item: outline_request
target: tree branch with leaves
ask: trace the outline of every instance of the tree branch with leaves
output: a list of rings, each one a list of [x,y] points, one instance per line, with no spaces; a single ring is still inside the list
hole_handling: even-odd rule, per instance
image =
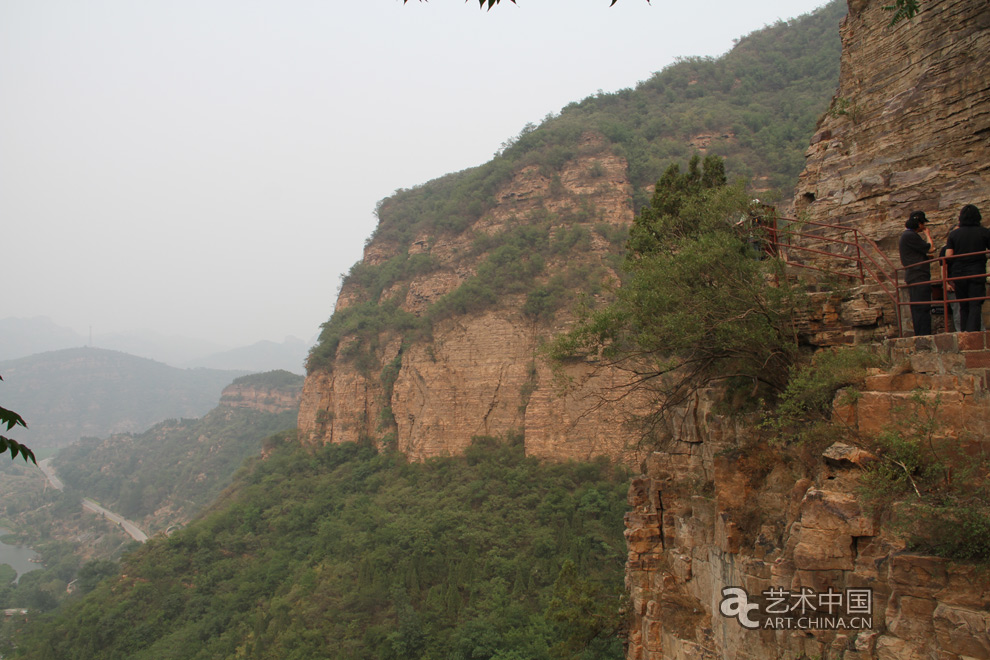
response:
[[[25,461],[30,461],[37,464],[34,453],[26,446],[14,440],[3,435],[0,435],[0,453],[10,452],[12,458],[16,458],[19,452]],[[9,432],[17,426],[21,426],[27,429],[27,424],[19,414],[6,408],[0,407],[0,427],[6,425],[6,431]]]

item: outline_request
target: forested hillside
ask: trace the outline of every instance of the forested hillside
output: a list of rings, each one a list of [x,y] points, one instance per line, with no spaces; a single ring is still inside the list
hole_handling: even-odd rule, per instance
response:
[[[269,440],[267,460],[255,460],[207,514],[168,539],[155,539],[123,560],[119,574],[70,599],[61,610],[33,621],[4,652],[7,657],[122,660],[244,657],[279,660],[401,658],[487,659],[622,658],[622,645],[615,635],[621,620],[625,548],[621,530],[628,475],[602,462],[593,465],[541,463],[524,457],[519,439],[478,438],[466,456],[412,464],[398,453],[382,454],[354,445],[329,445],[314,454],[300,449],[291,433]]]
[[[28,424],[28,430],[19,429],[17,438],[35,450],[67,446],[84,436],[101,437],[114,433],[141,432],[153,424],[169,418],[202,416],[216,405],[223,387],[245,372],[208,369],[178,369],[159,362],[116,351],[86,347],[54,351],[0,363],[4,406],[20,412]]]
[[[618,153],[628,161],[630,177],[636,190],[632,203],[637,210],[648,202],[648,190],[671,162],[687,160],[698,148],[726,157],[730,181],[738,177],[759,182],[783,196],[790,195],[804,162],[803,155],[816,122],[828,106],[838,81],[840,45],[837,26],[846,10],[844,2],[832,2],[814,13],[743,36],[732,50],[718,58],[682,58],[632,89],[599,94],[568,105],[558,114],[551,114],[538,126],[528,125],[487,164],[441,178],[409,190],[403,190],[380,202],[377,238],[407,238],[426,229],[434,235],[465,228],[491,204],[493,191],[508,179],[513,170],[532,163],[551,173],[581,149],[581,138],[587,131],[602,135],[606,141],[600,148]]]
[[[435,323],[456,314],[493,307],[505,293],[526,293],[528,316],[544,320],[575,300],[573,293],[596,288],[603,276],[590,259],[579,257],[596,240],[611,241],[620,252],[625,235],[602,221],[602,210],[590,196],[570,196],[561,180],[562,169],[577,158],[592,159],[598,154],[618,155],[625,163],[633,194],[624,203],[636,211],[649,202],[650,189],[671,162],[685,162],[698,150],[724,157],[730,181],[745,179],[753,191],[770,198],[789,197],[804,162],[803,155],[818,119],[826,110],[838,82],[839,52],[838,23],[845,11],[845,2],[834,2],[811,14],[749,34],[721,58],[684,58],[632,89],[603,93],[569,105],[537,126],[528,125],[488,163],[397,193],[378,204],[379,224],[371,241],[396,255],[382,261],[357,263],[343,282],[350,303],[331,317],[309,359],[309,370],[329,368],[344,337],[356,337],[345,353],[346,357],[365,356],[373,335],[390,328],[414,337],[428,333]],[[550,194],[565,211],[546,211],[519,219],[519,226],[495,236],[480,234],[470,250],[456,255],[464,264],[449,264],[414,246],[414,240],[434,241],[464,232],[496,205],[496,192],[525,167],[537,167],[539,175],[550,180]],[[476,276],[420,312],[411,313],[403,307],[396,286],[434,272],[470,267],[483,256]],[[568,268],[549,277],[549,262],[563,253],[568,255]],[[607,168],[594,162],[585,174],[605,185]]]
[[[0,523],[14,532],[9,541],[27,544],[40,554],[44,565],[24,575],[16,586],[0,580],[0,607],[26,607],[39,611],[49,610],[65,597],[67,586],[77,579],[92,582],[109,569],[133,540],[116,525],[82,509],[83,497],[98,501],[103,506],[134,521],[150,535],[184,524],[215,500],[247,458],[259,455],[263,438],[294,427],[302,377],[282,370],[239,377],[225,389],[222,403],[200,419],[170,419],[138,434],[121,434],[102,439],[89,437],[61,450],[52,461],[65,487],[61,491],[51,487],[36,466],[8,461],[0,465]]]
[[[143,523],[148,533],[153,533],[172,524],[183,523],[212,501],[229,483],[235,471],[247,458],[259,454],[263,438],[295,426],[296,408],[274,413],[221,404],[201,418],[167,420],[140,434],[113,436],[105,439],[87,438],[60,451],[52,463],[66,486],[124,516]],[[240,385],[263,385],[297,393],[302,384],[302,377],[282,371],[242,377],[234,382]]]

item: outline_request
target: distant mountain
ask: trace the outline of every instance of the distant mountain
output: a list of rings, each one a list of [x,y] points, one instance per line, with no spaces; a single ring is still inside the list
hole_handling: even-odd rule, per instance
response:
[[[309,346],[302,340],[295,337],[288,337],[281,343],[264,340],[251,345],[212,354],[206,357],[188,362],[185,366],[219,369],[246,369],[252,372],[260,372],[276,370],[283,370],[302,375]]]
[[[27,443],[32,449],[66,446],[84,436],[105,436],[115,433],[138,432],[166,419],[200,417],[217,405],[224,387],[246,371],[199,369],[180,369],[147,359],[120,352],[93,348],[71,348],[0,362],[0,401],[4,407],[15,410],[25,418],[30,429],[11,432],[14,439]]]
[[[297,337],[288,337],[281,343],[266,340],[247,346],[231,348],[213,342],[174,335],[165,335],[153,330],[144,329],[85,337],[74,330],[57,324],[47,317],[38,317],[27,319],[10,317],[0,320],[0,360],[13,360],[51,351],[88,346],[127,353],[182,368],[202,368],[243,371],[253,373],[280,369],[299,374],[304,374],[303,364],[309,348],[315,340],[307,343]]]
[[[57,324],[47,317],[37,317],[26,319],[9,317],[0,320],[0,360],[11,360],[39,353],[86,345],[86,341],[84,337],[73,330]]]
[[[225,349],[223,345],[208,341],[175,335],[165,335],[150,329],[139,329],[130,331],[107,334],[98,334],[93,337],[92,346],[144,357],[178,367],[190,366],[191,362]],[[249,367],[242,368],[251,371]]]

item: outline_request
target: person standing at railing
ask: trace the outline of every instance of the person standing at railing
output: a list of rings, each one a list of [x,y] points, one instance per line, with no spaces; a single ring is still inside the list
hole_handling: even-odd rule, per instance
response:
[[[945,259],[946,253],[948,249],[947,245],[943,245],[938,254],[941,260],[942,277],[943,281],[953,277],[954,273],[953,265],[955,260]],[[952,318],[952,323],[956,332],[962,332],[960,304],[955,302],[949,302],[948,306],[950,310]],[[945,282],[943,293],[944,299],[948,301],[955,301],[956,295],[951,282]],[[948,332],[948,322],[946,319],[946,332]],[[938,307],[934,313],[938,314]],[[948,239],[948,234],[946,234],[946,242]]]
[[[905,283],[908,287],[909,300],[913,303],[931,302],[930,263],[924,263],[932,258],[934,242],[927,227],[927,219],[923,211],[913,211],[905,224],[906,230],[900,235],[899,248],[901,263],[905,268]],[[910,304],[914,336],[931,335],[931,306],[927,304]]]
[[[945,299],[950,301],[948,305],[950,309],[952,318],[952,322],[955,332],[963,332],[961,320],[961,304],[953,301],[957,300],[957,296],[952,282],[946,282],[944,291]],[[941,263],[944,281],[953,278],[956,274],[953,267],[956,259],[942,259]],[[945,257],[948,249],[948,245],[944,245],[940,250],[938,255],[941,259]],[[986,329],[981,315],[980,332]],[[945,240],[948,241],[948,233]],[[937,315],[937,306],[935,312]]]
[[[982,217],[977,207],[971,204],[963,207],[959,217],[959,226],[950,233],[947,240],[946,258],[953,263],[952,269],[953,277],[961,277],[986,274],[987,250],[990,250],[990,229],[981,226]],[[958,300],[977,298],[981,299],[959,303],[962,331],[979,331],[981,326],[983,298],[986,294],[986,277],[971,277],[948,283],[949,288],[954,290]]]

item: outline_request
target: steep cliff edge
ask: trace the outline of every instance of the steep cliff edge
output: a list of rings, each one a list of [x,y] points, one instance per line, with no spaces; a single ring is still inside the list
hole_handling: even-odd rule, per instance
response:
[[[890,254],[896,256],[897,240],[907,216],[914,210],[924,210],[932,224],[932,235],[940,242],[957,221],[961,206],[972,203],[985,210],[990,204],[990,28],[990,6],[979,0],[943,0],[921,3],[921,14],[891,27],[883,3],[849,0],[849,12],[841,28],[843,47],[839,89],[813,137],[795,197],[798,215],[809,220],[858,228]]]
[[[627,585],[633,601],[629,660],[736,658],[990,658],[990,587],[985,568],[905,551],[905,539],[882,523],[861,497],[867,455],[849,447],[811,448],[784,456],[779,450],[754,444],[751,430],[734,426],[727,435],[725,419],[709,414],[690,438],[677,439],[648,460],[645,474],[634,482],[629,492]],[[890,28],[881,3],[849,0],[849,14],[842,26],[843,52],[839,91],[814,136],[796,196],[799,218],[860,229],[896,259],[896,240],[910,211],[922,208],[934,222],[936,237],[954,226],[960,206],[970,202],[986,208],[990,192],[990,8],[984,0],[923,1],[920,16]],[[912,400],[938,401],[937,429],[949,447],[974,457],[986,455],[990,410],[985,333],[891,340],[882,345],[893,365],[868,376],[857,394],[835,406],[834,421],[846,425],[850,439],[872,437],[895,426]],[[830,627],[821,618],[822,595],[847,612],[850,594],[868,595],[870,619]],[[763,617],[753,629],[744,624],[748,606],[763,614],[783,605],[783,627]],[[802,627],[788,607],[815,605]],[[816,600],[800,601],[803,592]]]
[[[561,459],[607,455],[645,469],[629,491],[627,582],[632,600],[629,660],[669,658],[989,658],[986,576],[977,569],[905,551],[905,541],[888,530],[859,497],[864,454],[852,447],[808,447],[782,458],[774,447],[755,444],[754,426],[718,415],[713,401],[700,396],[671,421],[663,451],[636,451],[637,433],[624,423],[640,403],[615,396],[621,377],[583,365],[568,366],[574,387],[562,391],[538,353],[540,341],[570,324],[572,305],[548,305],[555,295],[583,289],[593,296],[608,295],[597,283],[615,281],[621,232],[634,218],[629,199],[641,194],[629,161],[605,146],[604,136],[591,130],[580,134],[580,146],[554,164],[520,166],[482,198],[465,200],[480,211],[466,214],[455,204],[438,217],[442,232],[404,218],[370,240],[362,263],[344,283],[321,349],[312,357],[299,414],[300,438],[311,445],[359,440],[394,447],[417,459],[462,452],[474,435],[522,434],[528,454]],[[947,227],[961,204],[987,200],[986,2],[961,0],[926,3],[921,16],[890,29],[881,5],[854,0],[842,29],[844,47],[841,87],[816,131],[798,190],[797,206],[801,217],[860,229],[891,253],[907,212],[922,207]],[[973,450],[985,448],[987,398],[984,348],[894,344],[892,349],[916,352],[897,372],[874,372],[856,407],[839,407],[837,417],[864,435],[890,420],[914,386],[942,392],[950,408],[977,426],[945,426],[950,434],[974,433]],[[854,629],[823,626],[751,630],[720,608],[726,587],[757,596],[772,590],[870,599],[868,624]],[[829,292],[821,314],[801,328],[812,345],[877,341],[890,331],[891,306],[877,292],[866,292],[852,304]],[[540,246],[534,253],[520,249],[525,240]],[[432,189],[421,191],[426,207]],[[569,272],[582,263],[587,273]]]
[[[538,127],[528,125],[493,161],[472,170],[449,175],[381,201],[378,227],[361,260],[344,279],[334,313],[311,356],[299,414],[300,438],[311,445],[359,440],[395,447],[415,458],[461,453],[475,435],[523,434],[529,455],[582,459],[604,454],[638,465],[637,433],[624,424],[638,404],[634,400],[610,401],[621,375],[574,364],[567,368],[572,387],[564,392],[538,353],[541,342],[569,326],[582,295],[597,303],[608,296],[636,206],[648,202],[652,186],[671,162],[685,163],[696,150],[724,155],[730,178],[745,176],[763,187],[786,181],[781,197],[789,195],[816,119],[827,105],[838,75],[837,23],[845,7],[834,2],[815,13],[750,34],[720,59],[686,58],[634,88],[573,103]]]
[[[241,377],[236,379],[221,392],[220,407],[241,408],[267,413],[283,413],[298,410],[303,378],[285,370],[275,370],[269,372]]]
[[[871,370],[854,397],[836,397],[835,417],[844,424],[850,445],[773,447],[754,440],[752,428],[733,426],[728,434],[726,420],[714,415],[702,420],[701,442],[678,442],[651,457],[644,475],[634,480],[629,491],[627,586],[631,596],[633,621],[627,658],[631,660],[798,658],[876,659],[881,658],[990,658],[990,580],[984,567],[906,551],[903,529],[892,531],[863,499],[864,467],[877,458],[854,445],[902,422],[919,390],[924,400],[940,402],[933,408],[939,437],[974,458],[990,452],[990,389],[987,332],[889,341],[881,347],[891,367]],[[754,610],[748,618],[726,598],[734,588],[745,593]],[[859,618],[847,615],[850,593],[864,597]],[[811,594],[806,608],[796,611],[801,593]],[[826,610],[828,594],[837,594],[833,610]],[[773,592],[782,600],[774,611]]]
[[[378,335],[373,369],[339,357],[333,368],[312,371],[304,387],[299,417],[300,435],[308,443],[342,442],[386,437],[413,458],[461,454],[474,436],[521,432],[529,455],[582,459],[601,454],[617,456],[636,438],[622,426],[623,412],[613,405],[601,406],[600,386],[589,373],[572,374],[586,383],[562,397],[546,364],[537,355],[539,344],[566,320],[545,320],[525,312],[527,294],[500,291],[496,306],[437,319],[426,336],[409,339],[403,329],[386,329]],[[536,166],[522,169],[496,193],[496,204],[463,232],[440,238],[428,235],[414,236],[409,252],[429,256],[434,268],[391,285],[381,296],[418,317],[476,275],[490,253],[473,248],[478,238],[503,236],[523,227],[537,228],[530,239],[544,242],[551,248],[546,256],[545,273],[535,276],[539,282],[549,282],[554,274],[564,273],[573,259],[605,278],[612,278],[610,254],[615,255],[618,245],[608,237],[622,237],[633,216],[628,201],[632,193],[624,160],[604,150],[598,139],[587,135],[582,142],[585,153],[565,163],[560,172],[546,177]],[[402,255],[402,247],[372,242],[366,248],[364,263],[377,266]],[[360,288],[344,285],[339,296],[338,311],[362,303]],[[566,234],[576,237],[583,245],[580,250],[554,251],[552,246]],[[339,351],[347,351],[346,338]]]

